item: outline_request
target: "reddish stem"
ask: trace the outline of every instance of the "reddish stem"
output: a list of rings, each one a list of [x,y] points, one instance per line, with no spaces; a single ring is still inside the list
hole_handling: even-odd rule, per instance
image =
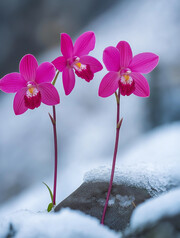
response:
[[[116,159],[118,147],[119,135],[120,130],[122,122],[122,118],[120,121],[119,117],[120,119],[120,90],[118,90],[118,94],[116,94],[117,108],[117,120],[116,133],[116,137],[114,150],[113,161],[112,166],[111,175],[108,191],[106,200],[104,208],[102,217],[101,222],[101,224],[104,224],[104,221],[106,213],[107,208],[110,195],[113,181],[114,174],[115,168]]]
[[[57,138],[56,123],[56,110],[54,105],[53,107],[53,117],[51,121],[52,121],[53,128],[54,138],[54,153],[55,151],[54,156],[55,156],[54,159],[55,157],[54,166],[54,182],[53,197],[53,205],[56,205],[56,194],[57,178],[57,162],[58,158],[57,147]]]

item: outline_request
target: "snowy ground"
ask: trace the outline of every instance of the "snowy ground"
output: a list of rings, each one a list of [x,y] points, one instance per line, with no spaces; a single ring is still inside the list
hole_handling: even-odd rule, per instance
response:
[[[11,235],[14,234],[16,238],[36,238],[34,237],[43,238],[60,238],[58,237],[69,238],[120,238],[120,233],[119,235],[111,230],[104,226],[100,225],[98,220],[92,217],[86,215],[80,212],[74,211],[66,208],[59,213],[54,214],[52,213],[48,214],[44,212],[39,213],[35,213],[27,210],[22,210],[11,214],[7,216],[0,220],[0,237],[5,238],[9,229],[11,223]]]

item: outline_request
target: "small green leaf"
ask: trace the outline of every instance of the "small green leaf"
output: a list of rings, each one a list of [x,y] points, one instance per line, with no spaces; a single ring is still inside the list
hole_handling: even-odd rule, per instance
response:
[[[53,203],[53,194],[51,190],[48,185],[44,182],[43,183],[47,188],[49,191],[52,203]]]
[[[51,211],[53,207],[53,203],[50,203],[48,206],[47,211],[50,212]]]

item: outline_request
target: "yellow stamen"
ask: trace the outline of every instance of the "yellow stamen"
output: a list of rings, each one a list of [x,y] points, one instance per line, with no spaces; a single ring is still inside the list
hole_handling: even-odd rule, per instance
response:
[[[76,66],[79,68],[81,67],[81,63],[79,62],[75,64],[77,65]]]
[[[28,90],[32,95],[34,90],[33,88],[29,88]]]
[[[125,75],[123,76],[125,79],[125,81],[128,81],[130,76],[129,75]]]

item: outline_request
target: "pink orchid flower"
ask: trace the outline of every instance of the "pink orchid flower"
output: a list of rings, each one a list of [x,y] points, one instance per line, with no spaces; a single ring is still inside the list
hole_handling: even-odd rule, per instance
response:
[[[16,72],[5,75],[0,81],[0,89],[7,93],[16,93],[14,100],[13,106],[15,114],[19,115],[25,112],[29,109],[33,109],[39,107],[42,102],[47,105],[57,105],[60,101],[59,95],[55,87],[51,83],[55,75],[55,69],[54,65],[48,62],[45,62],[38,66],[38,62],[34,56],[30,54],[26,54],[21,60],[19,65],[19,69],[20,73],[16,73]]]
[[[56,68],[57,69],[62,73],[63,84],[66,96],[67,95],[69,95],[73,89],[75,85],[75,77],[74,70],[76,74],[76,75],[81,78],[86,80],[88,82],[93,79],[95,73],[99,71],[103,68],[101,64],[98,60],[91,56],[88,56],[89,52],[93,50],[95,46],[95,35],[93,32],[89,31],[90,32],[86,32],[79,37],[76,41],[74,45],[74,46],[71,38],[68,34],[64,33],[61,34],[61,51],[63,56],[61,56],[57,58],[52,62]]]
[[[135,95],[141,97],[149,97],[150,93],[149,85],[146,79],[142,74],[146,74],[152,71],[158,64],[159,58],[156,54],[150,53],[141,53],[133,57],[131,48],[129,44],[125,41],[120,41],[116,47],[108,47],[104,50],[103,55],[103,61],[108,71],[111,71],[105,75],[100,84],[99,91],[99,96],[103,97],[107,97],[113,94],[119,87],[121,95],[125,96],[125,95],[129,96],[133,93]]]

